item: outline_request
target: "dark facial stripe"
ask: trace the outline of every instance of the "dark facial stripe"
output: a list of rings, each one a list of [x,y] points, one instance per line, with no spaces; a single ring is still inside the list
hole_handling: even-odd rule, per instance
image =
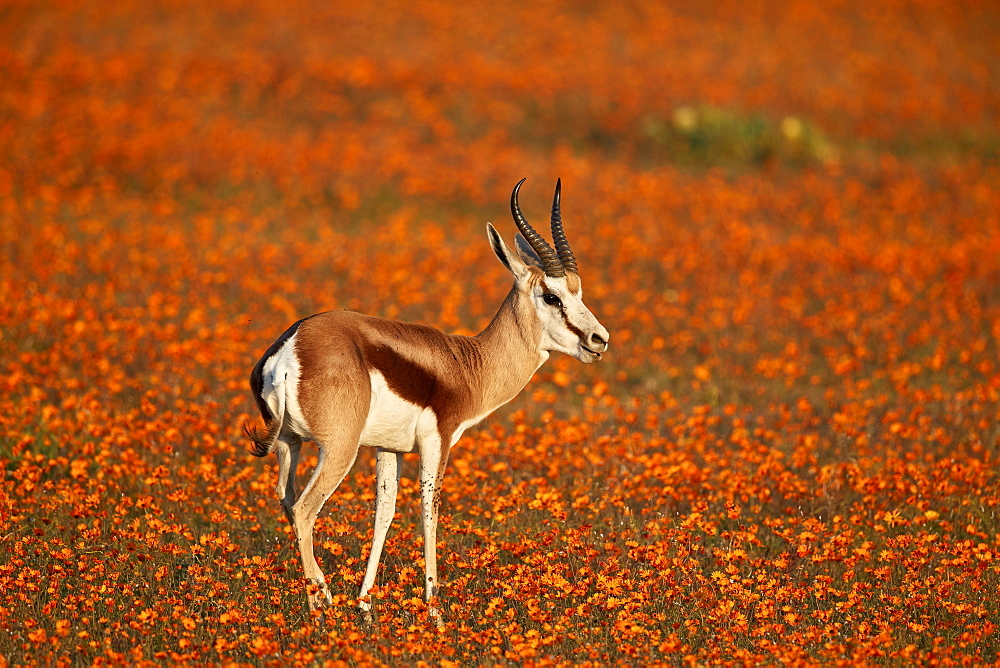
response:
[[[581,342],[585,340],[585,336],[582,330],[581,330],[571,323],[564,309],[561,312],[564,323],[567,328],[572,332],[578,336]]]

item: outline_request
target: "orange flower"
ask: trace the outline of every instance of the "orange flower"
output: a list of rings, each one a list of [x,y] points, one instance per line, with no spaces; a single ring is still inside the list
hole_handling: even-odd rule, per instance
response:
[[[188,8],[126,1],[114,3],[13,3],[0,22],[0,394],[0,634],[9,663],[236,663],[477,664],[484,655],[508,662],[611,664],[985,663],[995,659],[998,507],[1000,197],[995,120],[999,113],[995,4],[777,2],[763,15],[755,5],[642,3],[572,7],[544,1],[501,11],[481,3],[412,3],[405,8],[361,3],[206,3]],[[612,333],[603,364],[584,368],[553,356],[523,394],[452,447],[441,500],[441,632],[424,615],[415,459],[405,457],[398,510],[384,555],[396,565],[370,596],[379,624],[371,629],[353,612],[371,530],[374,470],[367,451],[317,521],[317,551],[335,601],[321,616],[305,613],[292,532],[274,502],[274,464],[246,457],[239,429],[254,409],[245,387],[249,364],[284,326],[312,312],[348,308],[473,335],[488,324],[507,287],[483,237],[482,221],[504,225],[509,187],[525,175],[528,189],[561,175],[589,303]],[[317,452],[307,445],[302,468],[314,466]]]

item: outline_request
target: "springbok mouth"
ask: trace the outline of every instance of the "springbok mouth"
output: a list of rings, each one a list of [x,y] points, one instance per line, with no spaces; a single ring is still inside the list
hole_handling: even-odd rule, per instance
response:
[[[593,350],[581,344],[581,348],[594,356],[599,360],[602,358],[602,353]]]

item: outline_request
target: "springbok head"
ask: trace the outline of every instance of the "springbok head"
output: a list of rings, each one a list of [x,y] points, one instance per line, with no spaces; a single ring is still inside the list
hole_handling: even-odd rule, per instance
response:
[[[521,211],[518,201],[518,194],[524,178],[514,188],[511,198],[511,212],[520,233],[516,237],[516,254],[507,246],[492,225],[488,224],[488,233],[493,250],[504,265],[514,276],[517,289],[533,304],[541,329],[540,350],[545,351],[560,351],[586,363],[598,361],[608,346],[609,334],[585,305],[582,299],[582,287],[575,258],[563,230],[560,209],[561,180],[557,181],[551,213],[551,231],[555,249],[530,225]]]

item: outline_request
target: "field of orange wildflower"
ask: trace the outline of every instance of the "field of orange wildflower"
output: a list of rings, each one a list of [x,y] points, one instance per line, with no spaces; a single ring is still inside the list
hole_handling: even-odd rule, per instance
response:
[[[531,3],[530,9],[485,2],[122,2],[12,0],[0,14],[0,664],[288,662],[413,663],[988,662],[1000,651],[1000,133],[1000,8],[993,2],[821,2]],[[487,324],[511,281],[487,246],[485,221],[513,235],[506,200],[519,178],[527,217],[545,222],[552,182],[563,177],[563,218],[580,264],[589,306],[611,332],[611,350],[599,366],[553,357],[516,400],[467,434],[450,456],[439,532],[444,630],[427,621],[414,459],[405,458],[400,502],[372,601],[379,623],[367,628],[354,607],[372,529],[374,465],[365,451],[318,521],[316,546],[336,600],[326,616],[309,615],[296,547],[274,496],[274,460],[250,457],[240,426],[256,418],[246,379],[256,359],[289,323],[317,311],[346,308],[472,334]]]

